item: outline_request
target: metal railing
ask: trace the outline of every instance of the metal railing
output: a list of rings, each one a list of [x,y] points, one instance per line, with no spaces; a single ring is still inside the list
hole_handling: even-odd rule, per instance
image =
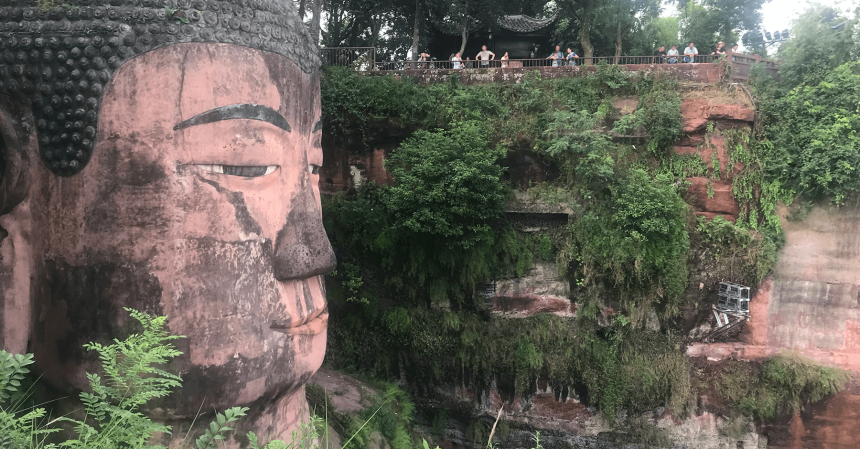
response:
[[[768,72],[777,73],[778,65],[773,61],[762,58],[758,55],[733,54],[729,53],[725,56],[699,55],[691,58],[684,55],[670,56],[603,56],[587,58],[580,57],[569,60],[556,60],[544,58],[479,61],[473,60],[454,62],[456,61],[431,59],[424,61],[376,61],[376,49],[372,47],[338,47],[321,49],[321,56],[324,65],[347,66],[362,72],[391,72],[433,70],[488,69],[556,67],[564,67],[599,64],[642,65],[700,63],[712,63],[724,58],[732,67],[732,78],[744,80],[749,78],[752,65],[765,62]]]
[[[323,65],[338,66],[353,66],[359,70],[370,70],[373,66],[376,60],[376,51],[375,47],[337,47],[333,48],[321,48],[321,58]]]
[[[537,59],[521,59],[478,61],[471,60],[458,62],[446,60],[412,61],[377,61],[374,65],[375,70],[384,71],[424,70],[443,69],[453,70],[458,69],[485,69],[535,67],[560,67],[599,64],[598,63],[630,65],[686,63],[684,56],[674,57],[640,56],[622,56],[617,58],[613,56],[608,57],[574,58],[570,60],[555,60],[543,58]],[[719,58],[707,55],[688,58],[689,62],[702,63],[711,63]]]

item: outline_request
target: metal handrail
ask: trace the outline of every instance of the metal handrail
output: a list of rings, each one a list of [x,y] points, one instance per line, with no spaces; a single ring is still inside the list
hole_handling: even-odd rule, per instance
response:
[[[676,56],[598,56],[589,58],[579,57],[568,60],[557,60],[542,58],[479,61],[473,60],[456,62],[448,60],[440,60],[432,59],[424,61],[401,60],[395,61],[376,61],[376,47],[334,47],[320,49],[323,65],[347,66],[361,72],[396,72],[418,70],[496,69],[515,68],[567,67],[604,63],[612,65],[645,65],[699,63],[712,63],[724,60],[728,63],[737,65],[737,69],[733,71],[733,78],[744,79],[749,78],[750,66],[764,62],[769,72],[775,73],[779,66],[776,62],[762,58],[758,55],[749,55],[727,52],[726,56],[700,55],[690,58],[680,54]]]
[[[368,69],[373,66],[376,60],[376,47],[327,47],[320,50],[321,58],[323,65],[346,66],[358,65],[357,69]]]
[[[673,58],[654,56],[622,56],[617,58],[612,56],[586,58],[582,57],[566,60],[556,60],[543,58],[537,59],[519,59],[480,61],[461,61],[457,62],[448,60],[411,61],[377,61],[373,67],[378,71],[431,70],[439,69],[444,70],[471,69],[497,69],[531,67],[563,67],[598,64],[599,63],[627,65],[640,65],[663,64],[684,63],[684,57]],[[708,55],[695,56],[691,62],[700,63],[710,63],[716,61],[719,57]]]

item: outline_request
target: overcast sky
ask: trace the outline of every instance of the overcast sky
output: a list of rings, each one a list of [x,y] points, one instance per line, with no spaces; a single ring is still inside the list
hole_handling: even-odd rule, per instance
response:
[[[762,12],[763,21],[762,24],[762,29],[769,32],[782,31],[791,28],[792,21],[811,4],[808,0],[772,0],[763,5]],[[832,6],[844,11],[849,10],[856,5],[856,0],[820,0],[814,3]],[[677,7],[673,4],[664,4],[662,16],[674,16],[678,14]],[[743,51],[743,44],[739,42],[741,51]]]
[[[763,29],[766,31],[781,31],[786,29],[790,29],[791,23],[796,17],[801,12],[809,6],[809,2],[798,0],[773,0],[765,4],[762,9],[763,21]],[[842,10],[845,10],[856,4],[853,0],[823,0],[816,3],[824,5],[830,5]]]

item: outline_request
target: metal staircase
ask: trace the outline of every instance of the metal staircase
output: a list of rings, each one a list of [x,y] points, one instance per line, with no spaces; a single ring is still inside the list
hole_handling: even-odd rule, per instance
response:
[[[727,282],[721,282],[719,286],[717,306],[712,306],[712,311],[716,321],[716,327],[702,339],[706,342],[724,341],[736,337],[743,328],[743,326],[750,318],[749,304],[750,300],[750,291],[749,287]]]

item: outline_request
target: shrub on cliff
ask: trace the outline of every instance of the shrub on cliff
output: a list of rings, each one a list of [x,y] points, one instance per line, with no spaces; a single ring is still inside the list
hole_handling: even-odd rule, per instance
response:
[[[326,225],[335,246],[346,258],[360,259],[360,265],[381,268],[380,280],[410,298],[427,298],[440,301],[464,299],[471,292],[475,284],[489,279],[498,265],[500,257],[510,249],[499,221],[508,192],[500,178],[504,169],[494,162],[504,155],[504,150],[490,147],[485,124],[476,121],[456,122],[450,130],[420,130],[401,144],[384,166],[394,179],[392,186],[369,186],[354,198],[337,197],[325,205]]]
[[[323,113],[329,116],[335,123],[342,123],[351,116],[363,122],[376,117],[397,117],[407,123],[418,123],[426,118],[435,106],[431,91],[409,82],[402,82],[392,76],[359,76],[348,67],[329,66],[324,69],[321,75],[321,101]]]
[[[810,359],[791,353],[787,353],[766,360],[759,368],[749,363],[735,362],[729,365],[722,372],[717,385],[717,391],[732,402],[742,413],[764,420],[773,418],[781,414],[793,415],[801,411],[807,405],[836,394],[843,390],[851,378],[850,373],[842,369],[823,366]]]
[[[576,243],[580,249],[578,256],[584,267],[582,271],[587,274],[586,283],[606,284],[607,289],[618,289],[623,303],[630,307],[642,302],[655,300],[663,306],[665,312],[671,315],[680,306],[687,279],[687,255],[690,243],[686,228],[686,205],[678,193],[670,175],[659,175],[653,179],[643,169],[632,169],[627,176],[610,186],[611,196],[577,221],[573,226]]]
[[[771,115],[771,125],[768,129],[768,136],[773,142],[777,152],[769,163],[769,173],[794,188],[796,192],[816,198],[828,198],[840,203],[847,195],[860,189],[860,109],[860,61],[844,64],[829,72],[820,82],[813,84],[802,84],[777,101],[765,111]]]
[[[396,182],[390,188],[387,202],[394,219],[394,230],[442,240],[448,246],[459,246],[466,249],[494,240],[488,223],[499,218],[508,192],[500,180],[504,169],[494,162],[504,156],[504,151],[490,148],[487,136],[488,130],[480,122],[464,122],[456,125],[449,131],[418,131],[395,151],[384,165]]]

